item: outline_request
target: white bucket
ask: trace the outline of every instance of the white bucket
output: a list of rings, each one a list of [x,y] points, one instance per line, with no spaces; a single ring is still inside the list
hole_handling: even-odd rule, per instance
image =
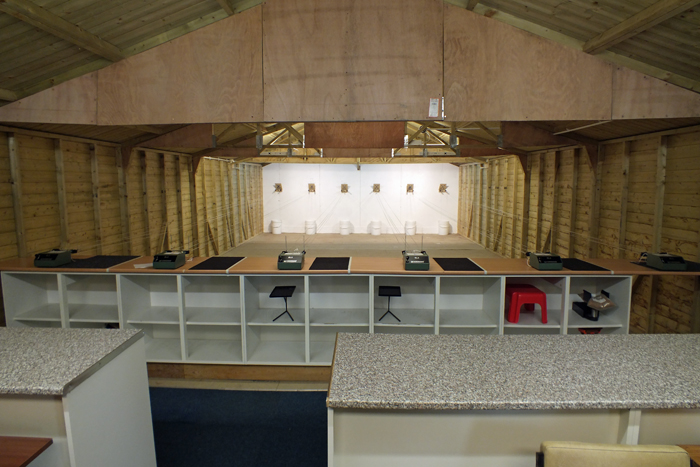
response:
[[[381,233],[381,221],[377,220],[373,220],[370,226],[372,236],[373,235],[380,235]]]
[[[305,234],[308,235],[312,235],[316,234],[316,229],[317,229],[315,220],[307,220],[305,223]]]
[[[339,228],[341,236],[342,235],[349,235],[351,231],[351,225],[350,221],[345,220],[341,220],[339,223]]]
[[[410,236],[415,235],[416,231],[416,221],[406,221],[405,224],[405,234]]]
[[[439,222],[438,231],[438,235],[448,235],[450,230],[450,225],[449,221],[446,221],[442,220],[440,221]]]
[[[279,220],[271,220],[271,224],[270,230],[272,234],[281,234],[281,228],[282,222]]]

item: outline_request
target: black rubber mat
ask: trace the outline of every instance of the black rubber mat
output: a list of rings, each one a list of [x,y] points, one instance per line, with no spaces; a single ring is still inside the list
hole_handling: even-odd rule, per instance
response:
[[[350,257],[317,257],[314,261],[310,267],[310,270],[347,270],[349,266]]]
[[[467,258],[433,258],[444,271],[483,271],[483,269]]]
[[[686,260],[686,270],[684,271],[677,271],[680,272],[700,272],[700,263],[689,261]],[[630,262],[633,264],[646,267],[653,270],[657,270],[657,269],[647,265],[646,263],[642,262]],[[667,271],[670,272],[672,271]]]
[[[565,268],[572,271],[609,271],[609,269],[604,268],[582,260],[574,258],[563,258],[562,260],[564,269]]]
[[[137,258],[139,256],[119,256],[99,255],[88,258],[77,259],[61,267],[65,268],[92,269],[106,269]]]
[[[243,259],[245,257],[212,257],[193,267],[188,270],[226,270],[228,269]]]

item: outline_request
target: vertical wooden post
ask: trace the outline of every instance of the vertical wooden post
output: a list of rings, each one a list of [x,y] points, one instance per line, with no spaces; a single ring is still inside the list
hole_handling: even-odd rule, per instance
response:
[[[141,167],[142,183],[142,191],[144,208],[142,213],[144,226],[144,231],[146,251],[145,254],[148,255],[154,253],[151,243],[151,238],[149,220],[149,201],[147,177],[147,154],[143,151],[139,151]]]
[[[65,250],[70,248],[69,235],[69,228],[66,195],[66,188],[64,170],[64,164],[62,144],[62,140],[58,139],[54,139],[54,149],[56,170],[57,182],[57,192],[59,209],[60,227],[60,248]]]
[[[520,251],[517,257],[523,257],[524,253],[528,251],[529,247],[529,226],[531,195],[532,158],[532,156],[527,156],[527,169],[524,174],[523,199],[523,208],[521,243]]]
[[[511,205],[512,209],[511,226],[511,236],[510,253],[509,257],[514,258],[516,257],[516,245],[517,209],[518,211],[517,202],[519,189],[518,185],[519,175],[518,168],[520,165],[519,161],[514,158],[512,159],[513,173],[513,191],[511,195]]]
[[[542,239],[542,223],[544,204],[543,206],[544,198],[544,186],[545,164],[545,159],[544,154],[540,153],[539,156],[539,174],[537,208],[536,232],[535,251],[544,251],[544,246],[540,247]]]
[[[227,174],[228,183],[229,191],[229,204],[227,212],[229,213],[230,217],[231,224],[231,228],[233,236],[232,243],[233,241],[233,247],[237,247],[238,243],[236,235],[235,222],[235,198],[233,180],[233,164],[227,164],[226,168]]]
[[[204,234],[205,238],[209,239],[212,236],[208,234],[207,229],[209,226],[209,213],[208,186],[206,174],[207,172],[207,168],[210,168],[210,159],[203,159],[200,164],[202,183],[201,187],[202,191],[203,209],[203,216],[204,226],[203,224]],[[206,253],[208,257],[210,249],[209,244],[210,242],[206,242]],[[213,249],[215,245],[211,245],[211,249]]]
[[[193,254],[196,256],[201,256],[199,231],[198,224],[198,212],[196,200],[196,181],[194,167],[194,162],[191,157],[188,164],[189,191],[190,207],[191,232],[193,245],[189,245],[193,250]]]
[[[103,247],[102,242],[102,229],[101,206],[101,195],[99,173],[99,165],[96,153],[96,149],[94,143],[89,145],[91,162],[92,182],[93,204],[95,237],[96,243],[96,254],[101,256]]]
[[[13,199],[13,208],[14,214],[18,256],[23,257],[27,257],[27,248],[24,221],[22,195],[22,186],[21,171],[16,138],[13,132],[8,135],[8,142],[11,182]]]
[[[656,192],[652,240],[651,251],[657,253],[661,252],[662,240],[663,212],[664,205],[666,173],[667,145],[667,136],[661,136],[659,140],[659,145],[657,155],[656,180]],[[653,333],[655,328],[655,320],[658,290],[659,276],[655,275],[651,277],[651,294],[649,302],[649,314],[648,333]]]
[[[126,178],[123,163],[122,150],[118,146],[115,150],[115,158],[117,170],[119,189],[120,219],[121,217],[122,247],[122,254],[131,254],[130,221],[128,201],[128,194]]]
[[[602,165],[604,156],[604,152],[600,152],[596,165],[592,167],[592,178],[591,209],[589,216],[589,229],[588,252],[588,258],[595,258],[598,256],[599,246],[598,232],[600,209],[600,200],[602,177]]]
[[[160,248],[163,250],[171,249],[171,242],[169,237],[171,231],[169,223],[168,214],[167,191],[167,175],[165,165],[165,160],[166,156],[163,152],[158,154],[159,162],[159,167],[162,172],[161,182],[162,180],[161,195],[162,215],[163,237],[163,241]]]
[[[182,194],[181,163],[180,156],[175,156],[176,178],[176,198],[177,206],[178,228],[179,233],[178,237],[179,243],[179,248],[186,249],[185,246],[184,218],[183,209]]]
[[[558,172],[560,167],[561,155],[561,151],[555,151],[554,158],[553,193],[552,216],[550,231],[551,232],[549,250],[551,253],[556,254],[557,246],[556,242],[558,233],[559,211],[558,207],[559,197],[559,176]]]
[[[578,166],[580,159],[581,148],[577,148],[573,150],[571,198],[570,211],[569,249],[568,257],[573,258],[575,254],[576,232],[576,226],[578,210],[577,198],[578,186]]]
[[[626,233],[629,180],[630,154],[630,144],[627,140],[623,142],[622,175],[622,182],[620,206],[620,216],[619,233],[617,257],[620,258],[625,258],[625,247]]]
[[[488,178],[491,170],[490,163],[485,163],[482,170],[479,189],[480,195],[480,212],[481,216],[480,221],[480,244],[486,248],[487,246],[487,240],[486,233],[488,226],[487,222],[488,218],[487,197],[488,193],[485,194],[488,184]]]

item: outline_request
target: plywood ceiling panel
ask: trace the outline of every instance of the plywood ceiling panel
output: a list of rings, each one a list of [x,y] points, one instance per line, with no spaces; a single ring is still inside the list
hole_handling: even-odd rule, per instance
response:
[[[265,121],[334,121],[427,119],[431,98],[442,99],[442,18],[443,2],[439,0],[387,0],[380,2],[369,0],[271,0],[263,4],[264,37]]]
[[[404,146],[405,122],[309,122],[304,125],[304,131],[306,147],[323,148],[398,148]]]
[[[107,125],[124,124],[206,123],[217,122],[249,122],[262,120],[262,53],[261,8],[257,7],[221,21],[165,44],[117,63],[99,71],[98,110],[98,123]]]
[[[449,119],[464,121],[499,120],[532,120],[609,119],[611,114],[612,66],[594,57],[535,36],[510,26],[452,6],[446,6],[445,23],[445,64],[446,114]]]

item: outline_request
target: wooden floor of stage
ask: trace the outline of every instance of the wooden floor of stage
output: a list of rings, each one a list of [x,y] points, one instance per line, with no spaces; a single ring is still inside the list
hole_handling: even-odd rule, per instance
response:
[[[369,234],[352,234],[348,235],[326,234],[304,235],[300,233],[287,233],[277,234],[263,233],[223,253],[222,256],[265,257],[275,257],[286,248],[291,251],[304,249],[309,257],[336,257],[340,256],[371,257],[400,257],[404,249],[411,251],[423,249],[432,257],[500,258],[498,254],[488,250],[477,243],[458,234],[444,235],[431,234],[407,236],[396,234],[386,234],[374,236]]]

